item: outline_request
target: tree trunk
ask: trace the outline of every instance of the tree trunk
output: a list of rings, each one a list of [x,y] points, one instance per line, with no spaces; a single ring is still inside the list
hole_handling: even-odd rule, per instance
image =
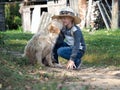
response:
[[[119,27],[119,12],[118,1],[120,0],[112,0],[112,19],[111,28],[114,29],[118,29]]]

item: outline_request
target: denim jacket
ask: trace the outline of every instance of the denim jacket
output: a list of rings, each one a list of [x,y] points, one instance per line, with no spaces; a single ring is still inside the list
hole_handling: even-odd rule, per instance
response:
[[[70,29],[68,29],[65,27],[62,29],[56,41],[55,45],[60,44],[64,42],[68,44],[68,47],[69,45],[72,49],[72,53],[70,59],[71,60],[73,60],[74,61],[76,57],[79,50],[83,52],[84,53],[86,49],[85,41],[84,40],[83,35],[79,27],[78,26],[74,26]]]

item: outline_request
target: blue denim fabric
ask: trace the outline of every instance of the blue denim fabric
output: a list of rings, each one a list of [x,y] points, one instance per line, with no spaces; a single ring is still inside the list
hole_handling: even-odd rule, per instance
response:
[[[66,43],[62,43],[59,47],[58,49],[58,47],[54,48],[56,52],[54,52],[54,57],[56,61],[54,62],[59,63],[58,58],[58,56],[60,56],[66,59],[67,60],[69,60],[72,52],[72,47],[68,46]],[[82,57],[84,53],[80,50],[79,50],[75,59],[74,62],[76,66],[77,69],[81,63],[81,57]]]
[[[53,55],[52,59],[53,57],[53,62],[58,63],[59,63],[58,59],[58,55],[57,51],[60,47],[64,47],[69,46],[64,42],[61,43],[56,45],[55,46],[53,49]]]
[[[72,52],[72,48],[70,47],[60,47],[57,51],[58,56],[60,56],[68,60],[69,60]],[[81,63],[81,57],[83,56],[83,52],[79,50],[77,54],[77,56],[74,61],[74,62],[76,66],[77,69]]]

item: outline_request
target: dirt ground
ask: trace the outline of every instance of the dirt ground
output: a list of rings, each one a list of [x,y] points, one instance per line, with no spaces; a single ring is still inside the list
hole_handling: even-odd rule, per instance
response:
[[[64,90],[59,88],[61,88],[65,86],[65,87],[70,88],[67,90],[120,90],[120,68],[118,67],[112,66],[106,67],[100,66],[102,67],[87,67],[87,66],[82,64],[80,69],[78,70],[68,70],[65,68],[65,64],[63,63],[62,62],[63,67],[61,68],[57,68],[45,67],[45,69],[41,69],[37,71],[37,73],[50,74],[54,76],[57,79],[58,78],[62,80],[62,81],[58,86],[59,89],[57,90]],[[9,52],[12,54],[16,57],[21,57],[21,54],[14,52]]]
[[[57,87],[68,86],[66,87],[70,89],[68,90],[120,90],[120,70],[115,67],[111,66],[112,67],[103,67],[105,68],[101,67],[98,68],[94,67],[87,67],[82,65],[80,70],[68,70],[64,68],[66,67],[60,68],[45,68],[47,69],[41,72],[54,74],[55,77],[59,77],[59,78],[61,77],[62,78],[66,76],[65,81],[64,79],[64,83],[62,83]]]

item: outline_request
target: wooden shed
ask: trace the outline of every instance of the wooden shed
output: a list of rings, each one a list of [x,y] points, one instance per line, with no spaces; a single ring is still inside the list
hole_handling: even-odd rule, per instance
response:
[[[67,0],[57,0],[60,2],[56,3],[55,4],[53,0],[51,1],[47,0],[49,1],[45,4],[36,4],[39,2],[36,0],[34,0],[34,3],[29,2],[29,5],[25,5],[23,9],[22,15],[23,23],[23,28],[25,32],[28,31],[34,33],[36,33],[38,30],[40,25],[44,26],[45,25],[41,25],[47,23],[48,21],[43,23],[43,21],[47,20],[46,17],[47,17],[46,15],[51,16],[47,14],[44,16],[43,14],[42,16],[42,12],[46,12],[52,15],[55,14],[57,14],[61,8],[66,7],[64,6],[69,5],[78,15],[81,19],[81,23],[78,25],[82,28],[92,28],[90,29],[95,30],[101,28],[107,28],[109,30],[111,28],[112,20],[112,13],[114,9],[112,7],[112,3],[115,4],[111,1],[113,0],[69,0],[69,4],[66,3]],[[118,22],[120,22],[120,9],[118,13],[114,15],[118,15]],[[36,12],[38,13],[35,13]],[[120,25],[119,26],[120,28]]]
[[[40,29],[40,25],[43,26],[45,26],[41,24],[45,24],[49,22],[48,20],[50,20],[50,16],[56,14],[58,14],[60,9],[67,6],[66,0],[58,0],[58,4],[57,1],[55,4],[53,0],[51,0],[46,3],[40,3],[39,1],[35,0],[33,1],[35,2],[31,1],[33,2],[29,1],[28,3],[30,4],[22,5],[21,4],[20,12],[22,16],[22,21],[23,21],[22,23],[24,31],[25,32],[30,32],[35,33],[39,30],[37,29]],[[78,0],[70,0],[69,6],[77,13],[78,13],[78,17],[79,15]],[[42,13],[45,12],[49,13],[47,14],[43,13],[45,14]]]

